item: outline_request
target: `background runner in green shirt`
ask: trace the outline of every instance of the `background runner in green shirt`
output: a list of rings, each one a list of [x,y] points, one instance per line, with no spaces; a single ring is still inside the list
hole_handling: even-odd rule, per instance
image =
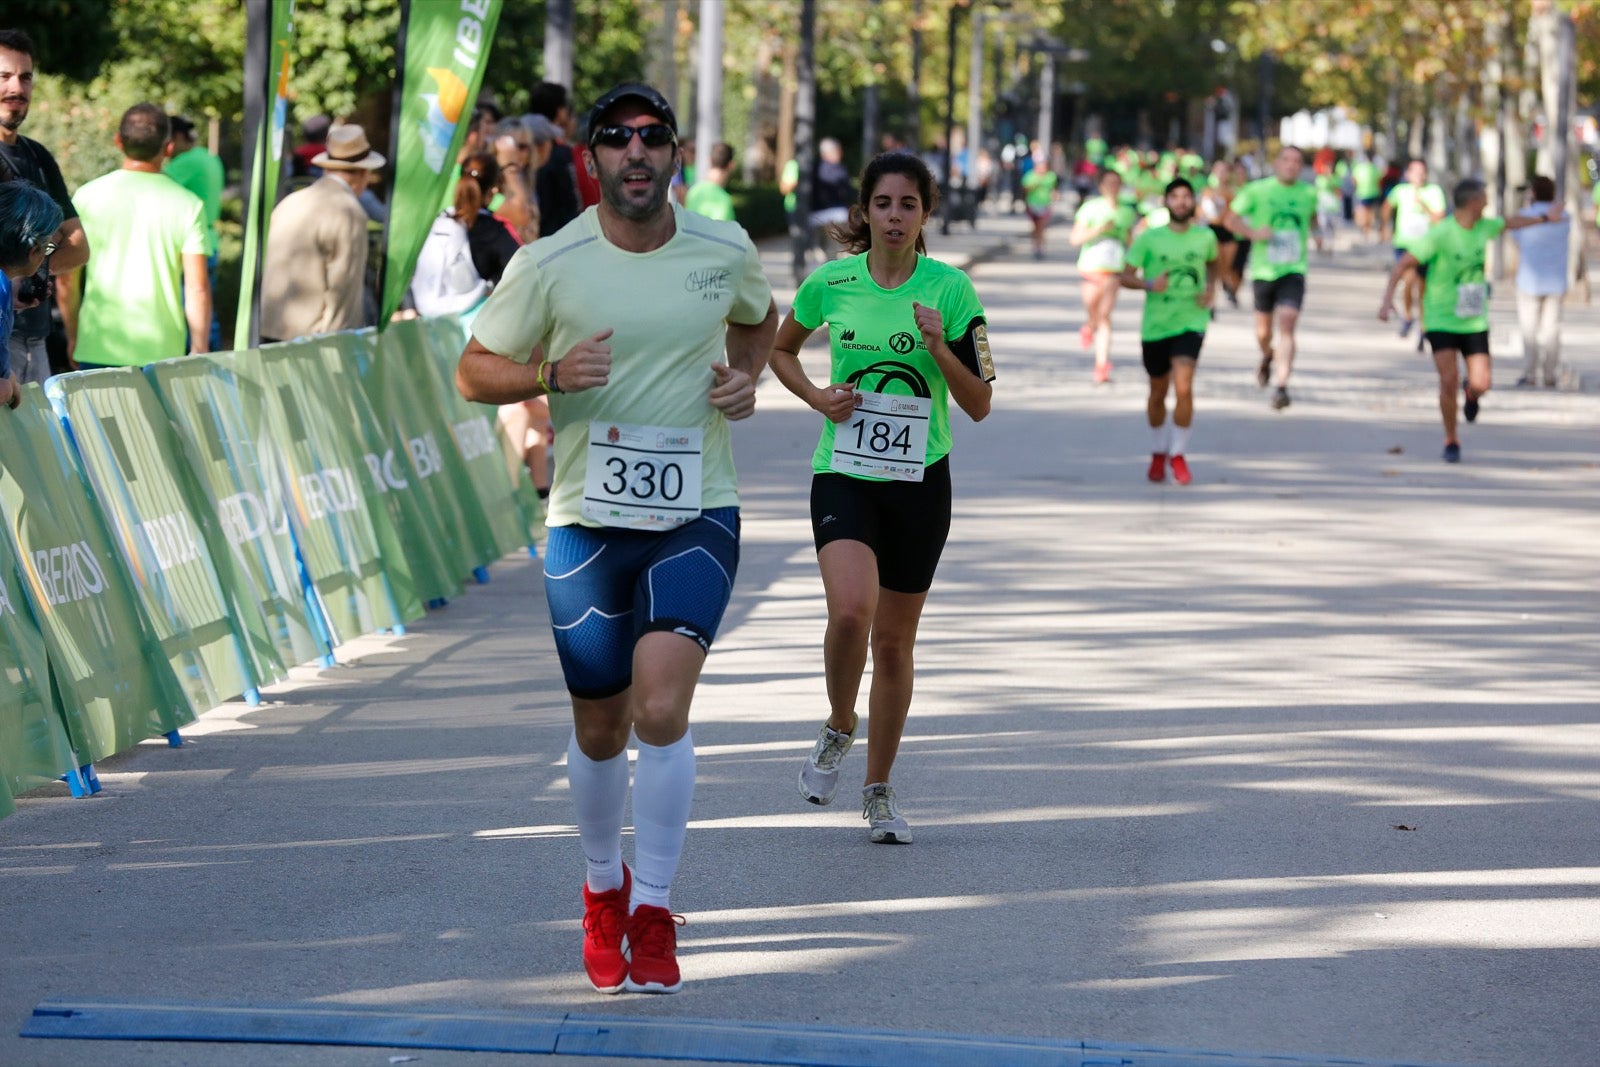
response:
[[[1381,229],[1385,238],[1392,238],[1396,261],[1428,232],[1433,225],[1445,218],[1447,211],[1446,195],[1437,184],[1429,182],[1427,164],[1421,160],[1412,160],[1405,170],[1406,181],[1396,185],[1384,200]],[[1403,313],[1400,331],[1402,338],[1408,334],[1415,322],[1415,310],[1421,295],[1424,270],[1406,276],[1402,293]],[[1420,351],[1422,342],[1420,337],[1417,344]]]
[[[1146,229],[1133,240],[1121,278],[1121,286],[1147,292],[1141,330],[1143,361],[1151,381],[1146,414],[1153,436],[1152,459],[1147,475],[1150,481],[1163,482],[1169,453],[1174,481],[1187,486],[1192,477],[1185,457],[1192,429],[1194,372],[1210,317],[1218,273],[1218,242],[1209,226],[1194,223],[1197,203],[1191,183],[1179,178],[1168,185],[1162,204],[1170,219],[1166,225]],[[1176,392],[1172,432],[1166,427],[1166,398],[1170,387]]]
[[[1509,220],[1484,217],[1488,196],[1483,181],[1468,179],[1458,183],[1453,194],[1454,214],[1433,226],[1393,267],[1378,312],[1378,320],[1388,322],[1394,311],[1394,295],[1402,277],[1422,266],[1428,269],[1422,307],[1425,336],[1431,345],[1440,383],[1440,410],[1446,438],[1443,457],[1447,463],[1460,462],[1461,446],[1457,434],[1457,391],[1464,393],[1462,411],[1468,422],[1476,421],[1480,399],[1491,385],[1485,264],[1487,244],[1502,232],[1561,220],[1562,205],[1552,204],[1548,215],[1519,216]],[[1459,357],[1465,357],[1467,380],[1462,384]]]
[[[924,228],[937,201],[937,186],[925,163],[908,153],[885,153],[867,164],[844,259],[825,264],[804,281],[774,343],[770,366],[782,384],[825,418],[822,439],[813,457],[812,524],[829,615],[822,651],[830,713],[798,777],[801,797],[818,806],[831,803],[839,784],[840,763],[858,734],[857,697],[869,650],[873,661],[867,765],[862,799],[873,843],[910,843],[911,829],[899,810],[889,779],[912,698],[914,645],[919,621],[950,524],[948,396],[976,422],[990,411],[993,373],[983,309],[965,274],[925,257]],[[826,323],[831,344],[829,385],[815,385],[800,364],[800,352],[809,335]],[[874,464],[893,481],[851,472]]]
[[[1059,179],[1049,165],[1044,151],[1041,147],[1032,154],[1031,169],[1020,179],[1024,195],[1025,209],[1032,223],[1032,238],[1035,260],[1044,259],[1045,231],[1050,219]]]
[[[1257,370],[1257,385],[1265,389],[1276,370],[1276,386],[1271,403],[1279,411],[1291,404],[1287,388],[1296,350],[1295,330],[1304,297],[1308,234],[1316,211],[1316,189],[1300,180],[1305,161],[1302,151],[1293,146],[1283,146],[1274,159],[1274,176],[1247,183],[1236,195],[1224,223],[1233,232],[1252,241],[1248,272],[1254,288],[1256,336],[1261,355]]]

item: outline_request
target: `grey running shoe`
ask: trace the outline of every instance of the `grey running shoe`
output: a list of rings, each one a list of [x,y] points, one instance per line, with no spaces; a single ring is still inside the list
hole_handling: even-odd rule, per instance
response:
[[[820,806],[830,804],[835,794],[840,780],[840,764],[853,743],[855,730],[859,725],[859,717],[849,733],[836,731],[824,723],[812,750],[799,774],[799,792],[806,801]]]
[[[912,842],[912,834],[908,824],[898,811],[892,787],[885,782],[866,786],[863,790],[863,817],[869,821],[870,839],[873,843],[897,843],[908,844]]]

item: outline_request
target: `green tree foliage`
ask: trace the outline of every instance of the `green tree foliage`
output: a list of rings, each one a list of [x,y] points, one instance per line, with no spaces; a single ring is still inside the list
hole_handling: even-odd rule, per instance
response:
[[[0,27],[21,29],[29,34],[36,46],[35,63],[37,71],[56,74],[75,81],[87,81],[95,76],[117,45],[120,36],[112,21],[113,0],[0,0]]]

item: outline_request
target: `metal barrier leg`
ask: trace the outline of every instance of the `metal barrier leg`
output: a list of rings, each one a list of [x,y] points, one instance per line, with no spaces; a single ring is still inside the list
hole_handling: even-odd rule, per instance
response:
[[[103,790],[92,763],[80,766],[79,771],[88,789],[90,795],[97,794]]]
[[[258,706],[262,703],[262,698],[258,688],[252,687],[245,690],[242,697],[248,705],[253,707]]]
[[[173,748],[182,747],[185,743],[179,731],[175,730],[167,733],[165,736],[167,740],[169,747]]]
[[[80,768],[73,768],[59,779],[68,784],[72,797],[77,798],[85,798],[93,794]]]

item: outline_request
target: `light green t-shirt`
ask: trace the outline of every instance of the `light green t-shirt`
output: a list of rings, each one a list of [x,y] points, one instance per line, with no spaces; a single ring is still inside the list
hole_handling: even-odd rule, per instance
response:
[[[158,360],[187,354],[182,256],[208,254],[203,201],[162,173],[119,170],[84,184],[72,199],[93,254],[85,267],[85,288],[80,311],[75,358],[82,363],[139,367]]]
[[[1487,306],[1488,291],[1485,274],[1486,246],[1505,229],[1505,219],[1483,217],[1468,231],[1451,214],[1427,231],[1407,251],[1428,269],[1422,304],[1424,330],[1467,334],[1486,331],[1488,327]]]
[[[784,164],[781,175],[781,182],[798,182],[799,176],[799,166],[797,160],[792,159]],[[784,208],[787,213],[792,213],[796,210],[797,202],[797,191],[792,190],[784,195]]]
[[[1359,160],[1352,166],[1352,176],[1354,181],[1356,198],[1362,200],[1372,200],[1378,198],[1381,192],[1381,176],[1377,165],[1369,160]]]
[[[720,185],[707,179],[697,182],[687,190],[685,207],[691,211],[711,219],[723,221],[735,221],[735,216],[732,196]]]
[[[1037,210],[1045,209],[1051,206],[1059,178],[1052,169],[1036,167],[1022,178],[1022,185],[1025,201],[1028,206]]]
[[[1189,332],[1206,332],[1211,312],[1196,302],[1206,287],[1207,264],[1216,259],[1218,250],[1216,236],[1209,226],[1191,223],[1182,233],[1163,225],[1147,229],[1136,237],[1127,254],[1127,264],[1138,269],[1148,282],[1167,274],[1168,287],[1162,292],[1147,291],[1141,327],[1141,340],[1154,341]]]
[[[225,183],[224,165],[221,160],[207,150],[198,145],[169,159],[163,169],[167,175],[201,199],[204,205],[208,242],[207,255],[215,254],[217,250],[217,234],[216,225],[220,217],[222,193]]]
[[[557,362],[578,343],[609,327],[613,361],[607,386],[548,397],[555,438],[555,472],[546,525],[600,525],[582,515],[590,421],[703,430],[701,509],[739,504],[728,422],[707,400],[715,381],[711,364],[725,361],[725,325],[761,323],[768,311],[772,295],[755,247],[740,225],[703,218],[673,205],[677,231],[665,246],[645,254],[623,251],[603,236],[593,206],[557,233],[520,248],[473,323],[472,335],[488,349],[521,363],[528,362],[536,345]]]
[[[793,320],[809,330],[828,324],[831,355],[831,382],[849,382],[862,391],[931,398],[927,459],[930,464],[949,454],[951,443],[947,382],[916,328],[913,302],[940,310],[947,342],[965,338],[976,322],[984,328],[977,338],[981,359],[970,371],[991,381],[994,375],[987,361],[987,335],[983,309],[969,277],[958,268],[921,256],[911,277],[896,289],[886,291],[873,280],[867,268],[866,252],[825,264],[806,278],[795,295],[792,311]],[[813,472],[830,472],[836,424],[826,419],[813,458]],[[884,479],[850,474],[877,482]]]
[[[1307,269],[1307,237],[1316,212],[1317,193],[1311,185],[1304,182],[1286,184],[1273,176],[1249,182],[1235,196],[1231,209],[1255,228],[1268,227],[1274,232],[1271,240],[1252,242],[1248,275],[1251,280],[1271,281],[1292,274],[1304,274]]]
[[[1401,183],[1391,190],[1385,202],[1394,207],[1394,245],[1397,249],[1410,250],[1435,224],[1434,214],[1446,211],[1446,197],[1441,187],[1432,183],[1419,187],[1409,183]]]
[[[1112,222],[1112,229],[1102,236],[1086,242],[1080,250],[1076,266],[1081,271],[1121,272],[1123,266],[1125,249],[1132,229],[1139,219],[1132,205],[1121,202],[1113,203],[1102,196],[1095,196],[1087,200],[1078,208],[1074,222],[1090,229]]]

